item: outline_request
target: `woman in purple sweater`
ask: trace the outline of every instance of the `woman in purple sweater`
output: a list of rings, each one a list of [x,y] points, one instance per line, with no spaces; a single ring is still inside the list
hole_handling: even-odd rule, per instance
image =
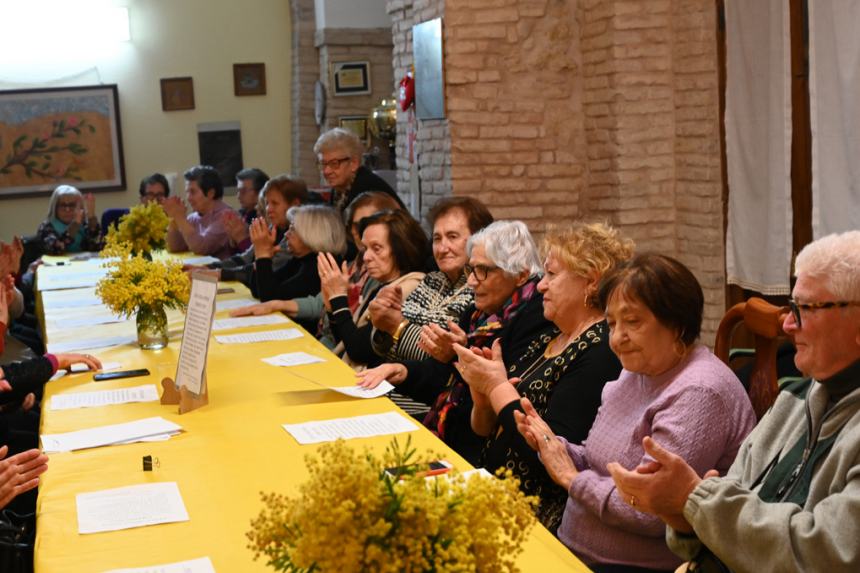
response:
[[[646,254],[637,256],[603,279],[598,293],[610,327],[610,345],[624,367],[618,380],[604,386],[601,407],[586,440],[580,446],[555,435],[524,398],[524,414],[516,412],[519,431],[539,454],[550,476],[569,493],[558,537],[596,572],[672,571],[681,563],[664,543],[665,527],[658,517],[636,511],[635,502],[620,497],[606,467],[609,462],[618,462],[628,468],[651,461],[642,448],[643,437],[650,436],[685,459],[700,475],[713,468],[723,473],[731,464],[742,441],[755,424],[755,415],[742,386],[732,372],[704,346],[695,344],[700,332],[703,307],[703,291],[692,273],[678,261],[662,255]]]

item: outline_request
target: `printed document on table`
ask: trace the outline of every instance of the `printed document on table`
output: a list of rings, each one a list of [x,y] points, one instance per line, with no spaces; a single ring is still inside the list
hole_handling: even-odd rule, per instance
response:
[[[158,482],[79,494],[76,498],[78,525],[78,531],[82,534],[119,530],[172,522],[188,521],[189,517],[182,499],[176,482]]]
[[[396,412],[308,422],[297,424],[284,424],[283,428],[287,431],[301,444],[310,444],[333,441],[341,438],[345,439],[360,438],[403,433],[418,429],[417,425]]]
[[[58,343],[48,343],[48,352],[55,354],[60,353],[65,353],[98,348],[104,348],[118,346],[138,341],[135,333],[134,335],[124,335],[90,338],[86,338]]]
[[[47,311],[62,308],[70,308],[92,306],[103,306],[101,299],[95,293],[95,287],[88,288],[74,289],[59,291],[48,291],[41,293],[43,309]]]
[[[254,304],[258,304],[258,300],[247,298],[238,298],[240,299],[235,299],[216,301],[216,312],[238,308]]]
[[[379,397],[387,394],[395,388],[387,381],[383,380],[378,386],[372,389],[369,389],[358,386],[330,387],[330,389],[345,395],[366,399]]]
[[[222,330],[253,326],[289,323],[289,320],[280,313],[260,316],[239,317],[222,319],[218,319],[213,322],[212,330]]]
[[[294,352],[290,353],[286,353],[271,357],[261,359],[265,362],[274,366],[282,366],[286,367],[325,362],[325,360],[314,355],[304,352]]]
[[[51,399],[51,410],[59,410],[103,406],[139,402],[159,401],[158,391],[155,385],[150,384],[127,388],[87,392],[77,392],[55,395]]]
[[[196,257],[187,257],[182,259],[183,265],[208,265],[208,264],[220,262],[220,259],[210,256],[198,256]]]
[[[102,426],[59,434],[41,434],[42,448],[46,453],[70,451],[115,444],[162,434],[167,434],[180,431],[182,427],[161,417],[151,417],[131,422]]]
[[[252,343],[270,341],[290,340],[302,337],[303,335],[301,331],[293,328],[285,329],[236,334],[230,335],[216,335],[215,340],[223,344],[233,344]]]
[[[211,560],[207,557],[197,559],[173,563],[136,568],[115,569],[103,573],[216,573]]]

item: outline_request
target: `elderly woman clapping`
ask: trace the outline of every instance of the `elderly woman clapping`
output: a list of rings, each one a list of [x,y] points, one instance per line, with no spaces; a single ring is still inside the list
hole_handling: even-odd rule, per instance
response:
[[[472,426],[476,433],[489,437],[481,458],[481,464],[490,471],[503,467],[512,468],[526,494],[539,496],[541,502],[537,514],[542,523],[553,532],[559,527],[568,493],[552,481],[537,456],[517,430],[513,413],[520,410],[520,397],[526,397],[555,433],[576,444],[585,439],[597,413],[602,390],[606,382],[617,379],[622,367],[609,346],[609,330],[596,296],[599,282],[604,274],[632,256],[632,242],[621,238],[617,231],[603,224],[578,223],[567,229],[550,232],[544,240],[545,274],[536,287],[543,295],[543,314],[557,327],[536,340],[523,355],[507,357],[510,366],[506,367],[498,339],[491,348],[471,350],[456,344],[462,378],[469,384],[473,397]]]
[[[553,328],[543,316],[542,297],[537,288],[540,277],[540,261],[537,249],[525,224],[518,221],[497,221],[471,236],[467,245],[469,261],[466,267],[467,282],[474,292],[474,305],[461,315],[457,332],[463,331],[462,342],[479,348],[488,347],[498,338],[503,356],[520,357],[536,339]],[[398,392],[432,406],[423,423],[472,464],[477,462],[485,438],[474,433],[471,427],[472,400],[468,387],[455,368],[452,359],[444,363],[432,358],[421,361],[385,364],[359,375],[361,387],[375,387],[383,378],[397,386]],[[455,335],[451,339],[439,338],[438,344],[450,344]]]
[[[683,264],[669,257],[652,254],[638,255],[604,278],[597,293],[601,306],[605,308],[610,332],[610,345],[624,367],[618,380],[604,386],[602,404],[587,439],[580,446],[556,435],[527,399],[521,400],[525,415],[515,411],[518,428],[531,447],[538,451],[549,475],[569,493],[557,537],[595,571],[646,568],[652,570],[673,570],[681,562],[666,547],[664,526],[659,518],[636,511],[635,500],[621,498],[606,467],[612,461],[630,467],[651,461],[641,443],[647,435],[676,452],[700,473],[712,468],[724,471],[732,462],[744,437],[755,425],[755,415],[742,386],[732,372],[704,346],[695,344],[700,332],[703,307],[703,293],[694,276]]]

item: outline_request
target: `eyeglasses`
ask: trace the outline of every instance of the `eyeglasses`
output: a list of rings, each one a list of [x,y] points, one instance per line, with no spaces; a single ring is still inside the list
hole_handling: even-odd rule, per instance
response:
[[[320,160],[317,161],[317,164],[320,170],[324,170],[329,168],[336,169],[340,168],[343,164],[352,158],[347,156],[348,157],[337,158],[326,161]]]
[[[57,203],[57,209],[60,210],[73,210],[77,208],[78,204],[77,202],[72,202],[74,203]]]
[[[853,306],[860,306],[860,301],[835,301],[825,302],[803,303],[798,303],[793,299],[789,299],[789,307],[796,323],[798,328],[802,328],[801,310],[808,311],[822,309],[837,308],[841,308]]]
[[[494,270],[499,269],[499,267],[490,265],[474,265],[466,264],[464,267],[464,271],[467,277],[473,273],[475,277],[479,282],[486,280],[489,273]]]

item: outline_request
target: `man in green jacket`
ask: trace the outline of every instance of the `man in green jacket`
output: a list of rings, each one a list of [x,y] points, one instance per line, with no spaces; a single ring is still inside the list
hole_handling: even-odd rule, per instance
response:
[[[860,230],[821,238],[805,247],[796,258],[796,283],[790,309],[782,327],[797,345],[796,366],[810,379],[788,385],[743,444],[726,477],[710,472],[700,478],[684,461],[645,437],[645,448],[655,461],[629,471],[610,463],[610,471],[623,498],[642,511],[658,515],[668,524],[667,543],[678,555],[696,564],[690,571],[860,571]],[[707,424],[708,420],[693,420],[689,423]]]

